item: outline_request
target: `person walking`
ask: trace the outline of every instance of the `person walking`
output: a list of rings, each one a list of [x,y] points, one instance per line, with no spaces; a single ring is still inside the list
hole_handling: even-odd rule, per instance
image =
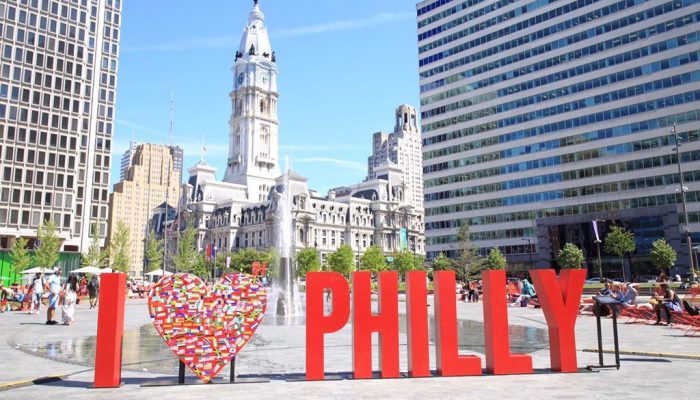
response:
[[[41,302],[43,295],[44,291],[44,287],[46,283],[41,273],[37,273],[33,279],[30,286],[32,291],[30,311],[29,309],[28,314],[34,313],[39,314],[40,310]]]
[[[64,286],[62,291],[63,295],[62,314],[62,321],[64,325],[68,325],[72,324],[75,320],[74,316],[75,310],[76,301],[79,288],[78,280],[76,276],[72,274],[69,276],[68,280]]]
[[[61,282],[60,278],[61,270],[59,267],[54,267],[54,274],[49,277],[47,281],[47,289],[50,291],[49,296],[49,301],[47,313],[47,318],[46,325],[54,325],[58,323],[54,318],[55,314],[55,310],[58,304],[60,296],[61,286]]]
[[[88,295],[89,295],[90,308],[96,308],[99,291],[99,282],[96,274],[93,274],[87,286]]]

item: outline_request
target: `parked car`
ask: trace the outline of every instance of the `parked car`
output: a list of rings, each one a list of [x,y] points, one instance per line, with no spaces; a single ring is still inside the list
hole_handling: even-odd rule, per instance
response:
[[[585,283],[590,284],[600,283],[600,278],[598,277],[592,277],[585,280]]]
[[[635,282],[639,283],[656,282],[657,277],[653,275],[640,275],[635,278]]]

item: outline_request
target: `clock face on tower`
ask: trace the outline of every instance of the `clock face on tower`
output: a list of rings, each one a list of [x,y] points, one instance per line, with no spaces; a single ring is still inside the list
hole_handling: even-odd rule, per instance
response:
[[[239,86],[243,84],[244,78],[244,73],[240,72],[242,73],[239,73],[237,78],[237,82]]]

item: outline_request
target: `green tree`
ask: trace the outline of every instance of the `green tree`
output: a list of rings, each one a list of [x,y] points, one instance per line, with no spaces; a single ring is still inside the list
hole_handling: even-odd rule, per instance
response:
[[[196,253],[195,258],[193,263],[188,271],[189,272],[201,278],[210,276],[211,272],[211,262],[207,260],[204,254],[200,253]]]
[[[197,257],[199,256],[196,246],[196,242],[197,230],[189,220],[185,229],[178,232],[178,239],[175,254],[170,257],[177,272],[193,272],[195,265],[198,261]]]
[[[564,247],[560,249],[558,253],[557,260],[558,264],[561,269],[578,269],[582,268],[582,264],[585,258],[581,249],[572,243],[566,243]]]
[[[616,255],[620,257],[621,269],[623,276],[623,280],[626,280],[624,269],[624,256],[633,253],[636,249],[634,233],[620,226],[612,225],[609,233],[605,236],[604,243],[604,249],[607,253]]]
[[[386,260],[386,258],[383,253],[379,247],[375,245],[371,245],[363,254],[360,259],[360,270],[369,271],[375,273],[389,269]]]
[[[484,264],[484,269],[489,270],[504,270],[506,267],[506,259],[497,247],[493,247],[490,251],[488,256]]]
[[[15,273],[21,273],[31,265],[33,258],[29,251],[27,247],[28,241],[26,238],[21,237],[14,240],[13,243],[12,248],[9,254],[12,260],[12,266]]]
[[[113,269],[124,273],[128,272],[131,266],[131,261],[130,257],[131,251],[130,236],[129,229],[123,221],[118,221],[114,236],[113,237],[110,244],[110,256],[112,267]]]
[[[163,257],[163,240],[156,238],[155,230],[151,230],[148,235],[146,240],[146,244],[145,255],[147,263],[147,271],[149,272],[154,271],[163,267],[162,263]]]
[[[652,246],[650,254],[652,263],[656,268],[661,269],[667,269],[672,267],[676,264],[677,254],[673,247],[669,245],[667,241],[663,239],[658,239],[652,243]]]
[[[477,278],[484,267],[484,259],[478,255],[477,249],[471,244],[469,228],[469,224],[463,223],[460,227],[458,234],[459,255],[455,263],[458,279],[473,279]]]
[[[346,244],[342,244],[334,253],[331,253],[328,257],[328,266],[331,271],[337,272],[347,276],[355,270],[354,254],[350,246]]]
[[[296,261],[298,269],[298,277],[305,277],[308,272],[313,272],[320,271],[321,265],[318,252],[316,248],[304,248],[299,251],[296,256]]]
[[[255,261],[268,264],[268,272],[275,259],[273,251],[259,251],[251,247],[242,249],[238,253],[233,253],[231,261],[231,268],[240,272],[248,273],[252,273],[252,266]]]
[[[34,258],[38,267],[51,268],[59,261],[60,240],[56,232],[56,227],[52,220],[48,220],[38,227],[37,238],[39,240],[39,244],[36,249]]]
[[[107,261],[108,256],[107,251],[103,251],[100,246],[100,238],[99,233],[97,228],[97,224],[93,224],[91,235],[90,245],[87,252],[81,255],[82,261],[82,266],[91,266],[101,268],[105,266]]]
[[[401,250],[403,251],[393,253],[393,260],[392,265],[393,269],[397,271],[400,275],[404,275],[405,273],[410,271],[422,269],[422,258],[417,256],[406,250]]]
[[[444,270],[453,270],[455,265],[453,261],[449,258],[441,251],[436,258],[432,262],[432,266],[433,270],[439,271]]]

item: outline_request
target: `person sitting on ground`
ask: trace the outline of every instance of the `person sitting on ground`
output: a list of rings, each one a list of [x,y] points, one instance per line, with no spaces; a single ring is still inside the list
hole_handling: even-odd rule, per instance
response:
[[[521,293],[519,297],[512,303],[510,303],[510,306],[514,306],[519,305],[522,307],[526,307],[529,299],[537,297],[534,287],[526,278],[522,280],[523,285]]]
[[[618,294],[614,296],[620,303],[623,308],[632,307],[636,307],[636,298],[638,293],[635,287],[636,285],[632,283],[623,284],[623,283]]]
[[[661,314],[662,310],[666,312],[667,323],[668,327],[672,325],[672,312],[682,312],[682,304],[676,293],[670,288],[668,284],[664,283],[660,285],[664,294],[662,298],[657,298],[658,303],[655,310],[657,319],[655,325],[661,325]]]
[[[611,289],[611,282],[608,280],[606,280],[604,284],[604,287],[597,292],[597,295],[600,296],[610,296],[612,292]]]

